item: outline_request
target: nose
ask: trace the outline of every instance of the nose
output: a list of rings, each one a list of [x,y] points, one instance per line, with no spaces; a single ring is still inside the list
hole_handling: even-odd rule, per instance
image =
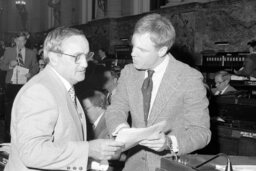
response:
[[[84,57],[83,59],[82,57],[81,65],[82,67],[87,68],[88,65],[86,57]]]
[[[136,53],[135,50],[134,46],[132,49],[131,56],[134,57]]]

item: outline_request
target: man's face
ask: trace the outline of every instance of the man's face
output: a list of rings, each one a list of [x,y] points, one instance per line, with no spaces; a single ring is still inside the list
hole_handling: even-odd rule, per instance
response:
[[[215,77],[215,83],[217,90],[222,91],[227,85],[227,81],[224,81],[220,75],[219,75]]]
[[[58,64],[60,69],[59,71],[62,76],[73,85],[85,79],[85,72],[88,65],[87,66],[86,56],[89,52],[89,45],[87,40],[82,36],[73,36],[64,40],[61,47],[63,55],[62,56],[58,58]],[[74,55],[72,56],[82,55],[78,58],[72,57],[64,54]]]
[[[141,34],[137,33],[135,33],[132,38],[132,44],[133,46],[131,55],[133,60],[133,65],[138,69],[152,69],[158,65],[161,61],[161,57],[159,55],[158,50],[159,49],[155,48],[155,44],[150,40],[150,34],[148,33]]]
[[[16,46],[19,48],[17,49],[21,49],[25,47],[26,42],[26,38],[23,36],[19,36],[21,37],[17,37],[15,40]]]

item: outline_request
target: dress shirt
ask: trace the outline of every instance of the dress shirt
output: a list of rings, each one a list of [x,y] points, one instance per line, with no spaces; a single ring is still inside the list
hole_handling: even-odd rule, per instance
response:
[[[69,82],[58,73],[54,68],[50,66],[50,67],[56,74],[60,79],[61,81],[64,85],[67,91],[69,91],[72,86]]]
[[[93,127],[96,128],[98,124],[104,113],[103,111],[94,123],[93,122]]]

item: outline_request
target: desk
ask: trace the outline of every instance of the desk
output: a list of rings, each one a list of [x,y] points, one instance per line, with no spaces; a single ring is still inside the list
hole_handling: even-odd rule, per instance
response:
[[[232,165],[255,165],[256,167],[256,155],[255,157],[237,156],[229,156]],[[181,156],[181,158],[186,159],[187,159],[188,162],[187,163],[188,166],[195,166],[209,159],[215,155],[200,155],[194,154],[196,155],[189,155]],[[182,171],[193,171],[193,169],[189,169],[189,167],[185,168],[177,169],[173,170],[174,168],[174,164],[172,159],[170,158],[162,158],[161,161],[161,168],[156,168],[156,171]],[[214,168],[216,164],[220,165],[224,165],[226,164],[226,160],[225,157],[219,157],[210,162],[206,165],[199,168],[202,170],[207,171],[218,171]]]

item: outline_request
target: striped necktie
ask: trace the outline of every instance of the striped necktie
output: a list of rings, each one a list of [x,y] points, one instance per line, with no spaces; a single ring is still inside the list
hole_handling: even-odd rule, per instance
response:
[[[24,63],[21,51],[21,50],[20,48],[18,52],[17,61],[19,66],[24,66]]]
[[[75,105],[77,107],[76,101],[76,97],[74,88],[72,87],[71,87],[68,92],[70,96],[72,101]]]

